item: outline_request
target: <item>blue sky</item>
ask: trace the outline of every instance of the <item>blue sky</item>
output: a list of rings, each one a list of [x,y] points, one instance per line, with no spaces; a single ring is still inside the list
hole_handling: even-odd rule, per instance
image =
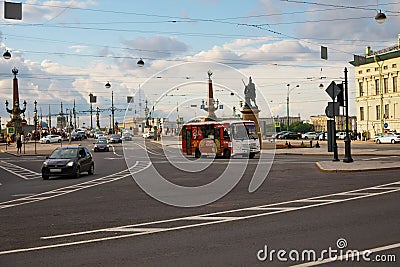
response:
[[[262,115],[286,115],[286,99],[288,87],[299,86],[290,93],[290,114],[300,114],[303,119],[323,113],[329,97],[317,87],[321,82],[325,87],[333,80],[340,80],[345,66],[349,69],[351,100],[355,100],[354,74],[350,62],[355,54],[363,54],[367,45],[377,50],[397,43],[400,1],[353,1],[335,0],[329,1],[263,0],[241,1],[196,0],[182,1],[47,1],[31,0],[23,2],[23,21],[1,19],[1,50],[11,50],[12,59],[0,61],[0,100],[10,102],[12,95],[12,77],[11,70],[15,65],[20,71],[20,96],[28,102],[27,117],[32,116],[33,101],[37,100],[45,115],[50,107],[53,113],[58,113],[61,100],[65,107],[70,107],[75,99],[78,111],[89,110],[88,94],[92,93],[98,96],[97,106],[105,110],[111,106],[111,92],[103,86],[108,80],[113,85],[116,107],[126,109],[126,96],[131,95],[139,99],[138,87],[142,88],[139,98],[153,104],[161,97],[155,108],[156,114],[163,116],[174,113],[176,106],[183,105],[179,111],[187,117],[203,114],[201,110],[187,109],[191,105],[199,103],[206,93],[206,84],[185,86],[186,82],[207,82],[207,67],[214,68],[213,81],[222,88],[236,91],[235,98],[226,97],[222,92],[219,97],[225,105],[216,115],[225,116],[231,114],[232,106],[237,106],[243,91],[242,79],[246,81],[251,75],[259,92],[257,100],[264,103]],[[380,25],[373,20],[377,9],[382,9],[388,16],[388,21]],[[329,60],[320,60],[320,45],[328,46]],[[144,103],[140,107],[137,99],[131,110],[142,111]],[[108,123],[108,110],[101,115],[103,125]],[[88,123],[87,113],[80,113],[81,121]],[[135,64],[142,57],[146,65],[140,68]],[[4,108],[0,108],[0,117],[8,117]],[[124,112],[117,112],[118,121],[123,120]],[[225,70],[220,69],[215,63],[227,64]],[[154,77],[160,71],[164,76]],[[164,95],[168,90],[172,90],[169,96]],[[354,113],[354,102],[350,109]],[[232,72],[230,66],[238,71]]]

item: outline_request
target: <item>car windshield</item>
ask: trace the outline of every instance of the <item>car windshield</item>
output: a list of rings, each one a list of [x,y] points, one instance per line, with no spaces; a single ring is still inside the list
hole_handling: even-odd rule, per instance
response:
[[[54,150],[50,156],[48,157],[51,159],[70,159],[76,157],[77,157],[77,149],[75,148],[59,148],[55,150]]]

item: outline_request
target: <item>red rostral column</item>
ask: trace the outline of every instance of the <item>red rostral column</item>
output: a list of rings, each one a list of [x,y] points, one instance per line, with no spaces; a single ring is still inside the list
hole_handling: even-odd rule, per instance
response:
[[[215,101],[213,97],[213,87],[211,78],[212,74],[212,72],[210,71],[208,71],[208,78],[209,76],[208,83],[208,106],[203,108],[205,109],[203,110],[207,111],[207,115],[204,119],[204,121],[216,121],[217,118],[215,112],[215,111],[219,108],[215,106]]]
[[[13,98],[12,109],[8,109],[8,101],[6,101],[6,108],[7,112],[11,114],[11,120],[7,123],[7,127],[14,127],[16,135],[22,133],[22,125],[26,124],[26,120],[22,120],[21,115],[25,112],[26,108],[26,103],[24,100],[24,108],[22,109],[20,108],[19,101],[18,81],[17,77],[16,77],[18,73],[18,69],[14,67],[12,70],[13,75],[14,73],[13,86]]]

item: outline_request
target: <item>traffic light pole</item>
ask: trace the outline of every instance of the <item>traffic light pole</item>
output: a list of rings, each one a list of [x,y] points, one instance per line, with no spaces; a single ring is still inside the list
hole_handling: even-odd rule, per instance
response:
[[[332,137],[331,137],[333,141],[333,161],[339,161],[338,154],[338,149],[336,137],[336,118],[335,109],[334,107],[333,120],[333,130]],[[333,105],[335,108],[335,99],[333,99]]]
[[[347,68],[344,69],[345,79],[344,84],[345,102],[346,122],[346,136],[344,141],[345,145],[345,156],[342,162],[349,163],[353,162],[353,160],[351,156],[351,140],[349,134],[349,125],[348,106],[349,103],[348,98],[348,83],[347,72],[348,74]]]

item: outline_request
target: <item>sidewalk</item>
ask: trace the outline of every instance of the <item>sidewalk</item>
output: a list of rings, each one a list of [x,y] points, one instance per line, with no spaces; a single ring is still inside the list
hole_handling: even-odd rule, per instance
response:
[[[67,146],[69,142],[65,141],[61,143],[43,144],[39,143],[41,142],[36,142],[36,154],[35,151],[35,143],[30,141],[22,146],[22,152],[21,154],[17,153],[16,143],[12,143],[9,145],[4,144],[6,143],[1,143],[0,145],[0,149],[2,153],[6,153],[15,156],[19,157],[22,156],[48,156],[52,151],[58,147],[63,146]]]
[[[320,147],[318,148],[315,147],[317,141],[313,140],[313,146],[314,147],[310,148],[310,141],[303,141],[305,147],[299,147],[302,141],[300,140],[292,141],[294,140],[289,140],[291,144],[296,147],[288,148],[277,148],[274,154],[283,155],[296,155],[329,156],[333,156],[333,152],[328,152],[327,141],[319,141],[318,143]],[[361,141],[351,141],[351,154],[357,156],[400,156],[400,143],[397,148],[383,150],[382,147],[371,148],[365,147],[375,143],[372,141],[365,142]],[[344,145],[343,141],[338,142],[338,155],[343,157],[345,153],[344,150]],[[264,141],[262,145],[262,149],[269,149],[273,148],[273,143],[266,141]],[[286,141],[284,140],[277,140],[276,142],[277,146],[283,146]]]

